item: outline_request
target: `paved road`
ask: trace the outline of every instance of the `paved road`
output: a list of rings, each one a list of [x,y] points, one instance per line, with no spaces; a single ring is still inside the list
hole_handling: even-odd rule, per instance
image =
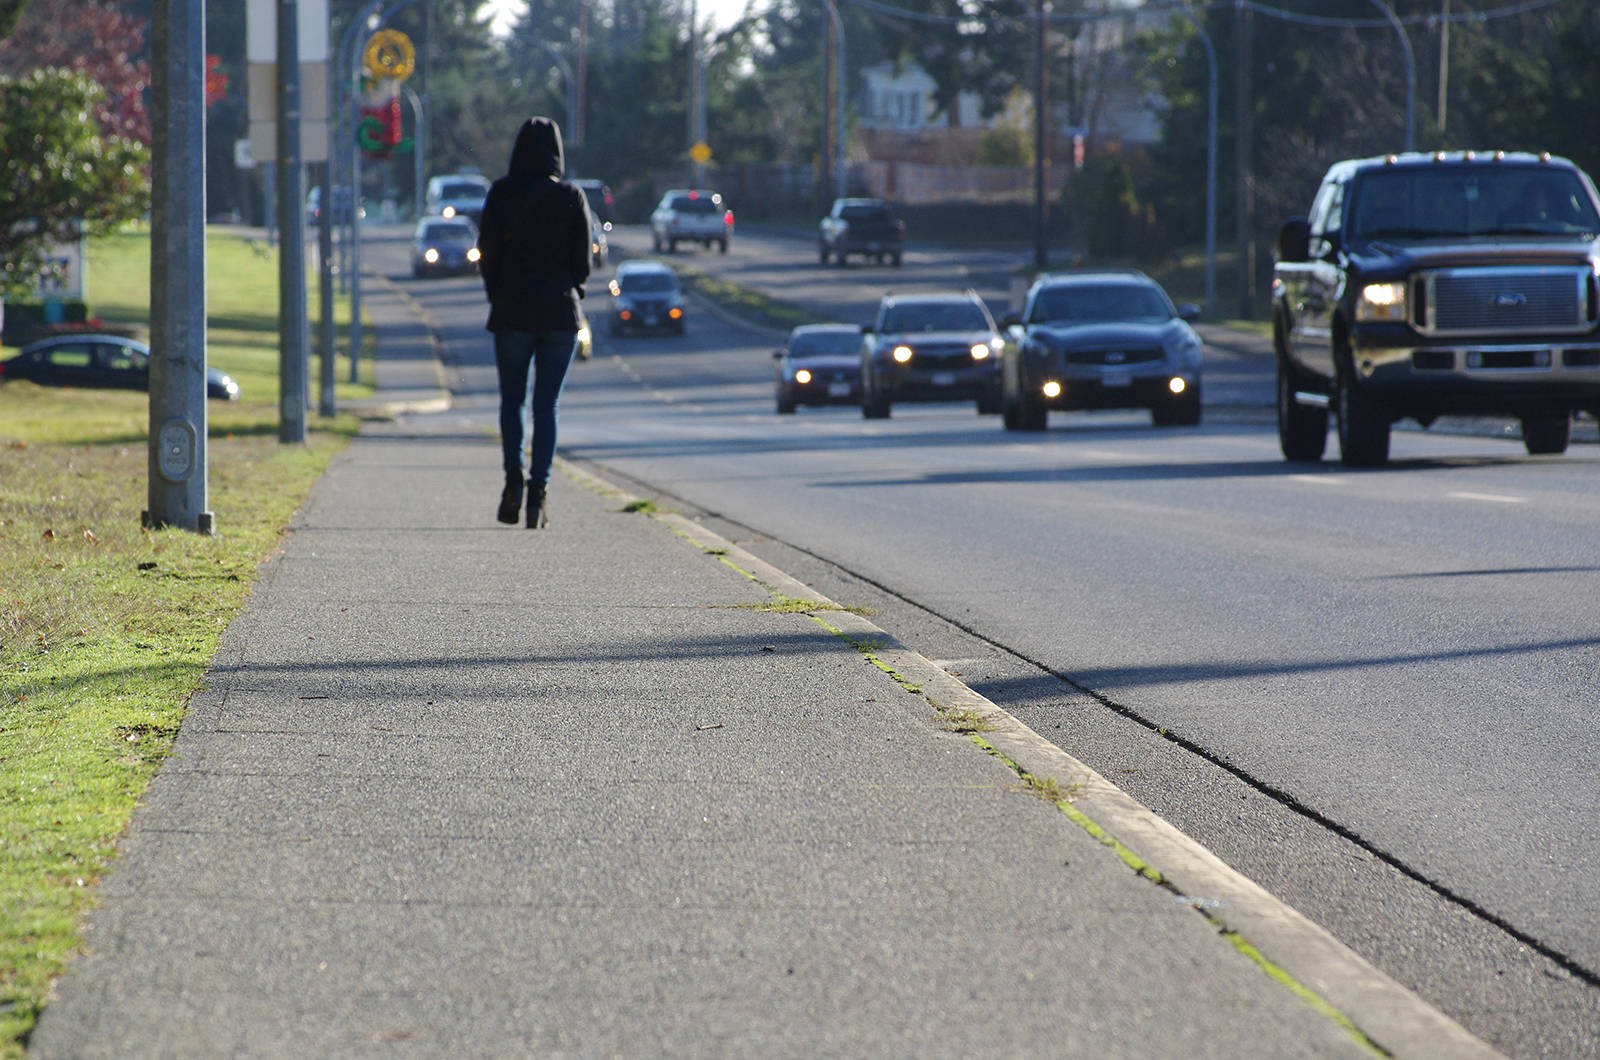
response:
[[[1283,465],[1270,427],[1220,418],[1197,431],[1156,431],[1134,414],[1059,416],[1045,436],[1019,439],[965,408],[899,407],[889,423],[865,423],[850,409],[771,416],[769,341],[697,313],[685,338],[601,341],[595,362],[578,367],[566,404],[564,447],[720,520],[728,533],[837,598],[880,608],[884,625],[1116,781],[1510,1054],[1600,1056],[1600,827],[1600,746],[1592,727],[1600,655],[1592,542],[1600,522],[1592,447],[1555,459],[1527,459],[1516,442],[1415,433],[1396,438],[1394,467],[1374,473]],[[443,333],[466,408],[490,390],[477,289],[466,282],[416,288]],[[840,307],[872,300],[887,269],[820,270],[811,257],[786,285],[796,299],[832,285]],[[738,240],[729,255],[679,255],[698,264],[763,269],[754,241]],[[935,284],[940,263],[911,255],[905,274]]]

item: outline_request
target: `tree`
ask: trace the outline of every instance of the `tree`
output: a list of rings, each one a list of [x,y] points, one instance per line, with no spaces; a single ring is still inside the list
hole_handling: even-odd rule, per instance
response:
[[[19,191],[0,198],[0,292],[16,293],[34,289],[49,246],[106,231],[142,215],[149,209],[148,151],[143,145],[118,135],[105,133],[94,115],[104,109],[104,90],[82,74],[57,68],[38,70],[17,80],[0,74],[0,154],[0,186]]]
[[[151,83],[149,65],[141,56],[148,21],[125,13],[118,4],[105,0],[32,0],[24,8],[10,35],[0,42],[0,73],[18,76],[55,66],[78,71],[104,89],[95,107],[102,133],[150,144],[150,126],[143,96]]]

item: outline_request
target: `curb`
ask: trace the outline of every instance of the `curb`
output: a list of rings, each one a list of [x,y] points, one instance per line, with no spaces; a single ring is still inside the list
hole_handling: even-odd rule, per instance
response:
[[[869,620],[845,610],[791,576],[682,514],[652,511],[648,514],[704,553],[713,555],[779,597],[816,602],[811,618],[864,652],[905,686],[923,696],[938,714],[980,720],[974,743],[1009,762],[1024,778],[1055,782],[1067,795],[1057,803],[1066,815],[1119,853],[1134,872],[1169,890],[1300,999],[1347,1030],[1356,1041],[1384,1056],[1490,1058],[1502,1055],[1337,940],[1329,932],[1265,890],[1090,768]],[[595,473],[558,457],[557,468],[581,485],[624,504],[642,500]]]

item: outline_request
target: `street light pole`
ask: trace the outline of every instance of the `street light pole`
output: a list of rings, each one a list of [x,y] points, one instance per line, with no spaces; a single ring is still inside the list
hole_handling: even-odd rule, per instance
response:
[[[1202,23],[1186,8],[1180,12],[1199,34],[1208,61],[1208,114],[1206,184],[1205,248],[1206,258],[1205,285],[1206,313],[1214,317],[1216,312],[1215,289],[1217,203],[1217,159],[1219,68],[1213,41]]]
[[[1036,0],[1034,92],[1035,127],[1034,192],[1035,268],[1042,272],[1048,268],[1048,245],[1046,229],[1048,218],[1048,206],[1046,197],[1045,161],[1049,149],[1047,111],[1047,48],[1046,41],[1048,0]]]
[[[1414,128],[1415,108],[1415,60],[1413,50],[1403,25],[1390,6],[1382,0],[1371,0],[1372,4],[1380,10],[1398,35],[1404,55],[1406,71],[1406,97],[1404,150],[1408,152],[1415,150]]]

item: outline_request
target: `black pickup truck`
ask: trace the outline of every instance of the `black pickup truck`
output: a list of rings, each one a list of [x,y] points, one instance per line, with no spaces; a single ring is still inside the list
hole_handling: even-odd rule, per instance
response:
[[[1404,154],[1339,162],[1327,170],[1307,218],[1293,218],[1279,232],[1273,286],[1274,338],[1277,355],[1277,417],[1282,454],[1289,460],[1319,460],[1324,452],[1330,411],[1336,418],[1343,463],[1375,466],[1388,461],[1391,424],[1408,417],[1426,427],[1441,415],[1497,415],[1520,419],[1528,453],[1561,453],[1568,447],[1574,411],[1600,412],[1600,201],[1590,177],[1568,160],[1551,156],[1496,151]]]
[[[835,200],[829,214],[819,222],[819,262],[826,266],[831,257],[842,267],[849,255],[854,254],[872,258],[880,264],[886,260],[897,266],[901,265],[905,230],[904,222],[894,217],[889,204],[882,200],[865,198],[841,198]]]

